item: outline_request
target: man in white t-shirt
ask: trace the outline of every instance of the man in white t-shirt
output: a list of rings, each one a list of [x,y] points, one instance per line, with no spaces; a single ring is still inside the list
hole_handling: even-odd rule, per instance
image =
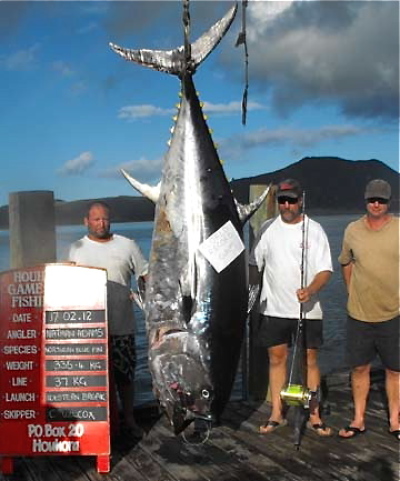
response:
[[[279,216],[264,223],[259,232],[250,256],[250,284],[261,284],[260,305],[260,342],[268,348],[269,360],[269,381],[271,394],[272,408],[269,420],[260,427],[260,433],[267,434],[282,426],[286,425],[280,393],[287,381],[287,368],[288,352],[297,329],[301,307],[303,321],[305,325],[307,358],[307,387],[313,392],[318,390],[320,383],[320,374],[317,362],[317,350],[323,343],[322,328],[322,312],[317,292],[329,281],[332,271],[332,262],[327,236],[320,225],[302,213],[302,188],[296,180],[288,179],[279,183],[277,193]],[[332,430],[323,423],[317,406],[310,409],[310,418],[307,426],[320,436],[329,436]]]
[[[100,202],[95,202],[90,205],[84,222],[88,230],[88,234],[71,245],[69,255],[69,260],[83,265],[107,269],[107,295],[108,327],[110,339],[110,354],[114,380],[121,402],[124,416],[122,426],[126,434],[136,438],[141,434],[133,416],[134,376],[136,359],[135,342],[135,325],[131,295],[131,275],[135,275],[138,282],[144,282],[147,273],[148,265],[135,241],[110,231],[110,210],[107,204]]]

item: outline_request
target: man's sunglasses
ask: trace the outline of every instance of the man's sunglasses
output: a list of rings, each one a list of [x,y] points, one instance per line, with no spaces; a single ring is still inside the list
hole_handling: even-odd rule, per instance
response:
[[[367,201],[369,203],[373,203],[378,202],[380,204],[388,204],[389,201],[390,200],[377,197],[372,197],[374,198],[368,198]]]
[[[298,203],[299,199],[298,198],[286,197],[279,197],[277,200],[279,205],[280,204],[285,204],[286,202],[289,204],[293,205],[297,203]]]

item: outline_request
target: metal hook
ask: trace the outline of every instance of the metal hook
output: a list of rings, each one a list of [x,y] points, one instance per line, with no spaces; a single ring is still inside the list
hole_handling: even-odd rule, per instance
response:
[[[196,429],[196,425],[195,424],[194,430],[189,439],[188,438],[185,434],[185,431],[182,432],[181,435],[185,443],[191,445],[201,445],[206,443],[209,439],[211,431],[212,422],[208,421],[202,420],[204,424],[205,424],[207,428],[203,430],[204,429]],[[196,424],[196,419],[195,422]]]

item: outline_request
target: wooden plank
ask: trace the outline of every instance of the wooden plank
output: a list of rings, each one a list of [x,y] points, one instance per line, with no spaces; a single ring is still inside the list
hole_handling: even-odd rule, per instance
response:
[[[296,457],[308,467],[308,471],[312,473],[313,479],[352,479],[343,477],[354,475],[354,467],[365,470],[365,475],[369,477],[375,476],[375,481],[385,479],[380,476],[382,469],[396,474],[399,470],[399,464],[398,447],[396,442],[390,443],[388,434],[371,430],[364,436],[359,437],[355,440],[343,440],[336,436],[328,438],[320,438],[314,433],[307,430],[303,438],[300,451],[292,454],[289,462],[285,464],[292,440],[290,429],[285,428],[273,434],[264,437],[264,446],[268,447],[267,456],[273,460],[284,463],[284,467],[290,469],[292,458]],[[247,441],[258,447],[254,433],[257,429],[260,413],[252,410],[247,402],[232,411],[232,405],[228,405],[228,410],[225,414],[224,422],[231,424],[233,420],[235,430],[242,418],[240,429],[232,433],[232,438],[236,436],[244,443],[243,437],[246,430],[251,432]],[[339,411],[334,415],[329,417],[328,423],[337,431],[343,426],[343,413]],[[374,471],[368,468],[370,459],[376,459],[377,466],[381,466],[379,474],[371,475]],[[381,410],[379,414],[381,426],[384,418]],[[286,442],[286,448],[281,445]],[[296,467],[296,473],[301,473]],[[365,479],[361,477],[356,479]]]
[[[113,444],[112,455],[112,471],[108,474],[97,473],[95,457],[83,456],[43,456],[32,458],[15,458],[15,471],[11,479],[17,481],[225,481],[398,481],[399,465],[398,442],[388,434],[387,414],[382,383],[373,383],[370,394],[367,416],[368,433],[351,440],[342,440],[337,435],[327,438],[321,438],[309,430],[305,432],[299,452],[294,447],[291,425],[267,436],[258,435],[258,426],[268,418],[271,407],[268,403],[242,402],[237,401],[229,403],[222,418],[222,424],[212,430],[208,441],[201,445],[186,444],[181,437],[175,437],[165,419],[141,417],[147,433],[141,441],[130,446]],[[352,417],[351,391],[347,381],[341,384],[334,381],[330,388],[331,415],[324,418],[336,432]],[[0,474],[0,481],[7,481],[11,478]],[[290,410],[287,418],[291,420]]]
[[[310,472],[310,466],[303,457],[298,455],[291,438],[291,429],[287,427],[282,428],[277,432],[267,436],[256,434],[256,424],[248,419],[241,424],[240,429],[237,429],[237,422],[230,426],[230,418],[235,419],[234,416],[238,416],[237,420],[243,417],[230,410],[224,418],[224,423],[229,431],[232,438],[236,439],[241,443],[248,445],[260,452],[270,460],[273,461],[286,476],[301,479],[311,479]],[[312,477],[313,481],[321,480],[322,481],[326,479],[326,472],[317,465],[312,473]],[[257,427],[259,423],[257,420]]]
[[[26,463],[27,467],[27,473],[29,477],[27,478],[31,481],[63,481],[63,478],[54,472],[49,461],[49,457],[43,456],[39,456],[32,458],[24,458],[24,462]]]
[[[249,317],[248,340],[244,343],[247,347],[246,358],[249,366],[242,368],[245,374],[247,370],[247,380],[248,394],[250,398],[256,400],[264,399],[268,396],[269,376],[268,368],[269,362],[267,348],[258,344],[259,318],[259,306],[255,305]],[[260,207],[253,215],[250,220],[249,235],[249,251],[253,246],[255,238],[261,226],[267,219],[271,219],[277,215],[277,205],[275,199],[276,187],[272,186],[266,199]],[[252,184],[249,189],[249,202],[253,201],[261,195],[267,187],[267,185],[258,185]]]
[[[300,481],[302,478],[296,476],[291,473],[289,473],[276,463],[268,458],[265,453],[255,448],[250,444],[246,442],[240,441],[232,436],[229,429],[222,425],[221,427],[215,428],[211,434],[209,442],[230,453],[233,458],[231,466],[237,471],[241,472],[246,471],[248,479],[254,481],[259,480],[278,481]]]
[[[149,455],[147,450],[143,450],[141,446],[142,442],[133,449],[128,452],[125,456],[124,460],[126,460],[132,468],[142,473],[145,477],[146,481],[154,481],[158,480],[167,481],[175,481],[176,478],[170,475],[166,468],[161,464],[156,461],[150,456]],[[132,479],[130,478],[124,478],[127,479]]]
[[[89,479],[86,474],[86,470],[80,466],[77,462],[78,456],[51,456],[48,460],[50,469],[51,469],[64,481],[88,481]],[[94,463],[94,458],[90,457],[89,459]]]
[[[12,269],[21,268],[49,262],[56,262],[56,256],[55,213],[54,194],[52,191],[26,191],[22,192],[14,192],[9,194],[9,225],[10,247],[10,265]]]
[[[104,477],[103,475],[101,479],[104,479],[108,481],[123,481],[127,480],[134,481],[147,481],[155,478],[149,478],[146,474],[145,470],[140,471],[134,466],[129,461],[126,456],[118,461],[113,467],[110,473]]]
[[[155,458],[179,481],[207,481],[211,479],[215,480],[223,481],[229,472],[230,480],[235,481],[242,481],[233,475],[229,467],[229,458],[206,443],[199,445],[191,445],[183,441],[182,437],[173,435],[170,429],[166,426],[165,422],[162,418],[152,429],[152,435],[155,436],[159,443],[156,451],[152,445],[149,446],[149,453]]]

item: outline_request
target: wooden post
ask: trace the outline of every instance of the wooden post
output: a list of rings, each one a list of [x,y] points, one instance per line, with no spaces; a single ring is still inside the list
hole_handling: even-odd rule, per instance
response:
[[[254,307],[250,316],[249,325],[248,381],[249,398],[253,400],[265,400],[267,396],[269,380],[268,371],[269,367],[268,352],[267,348],[259,345],[258,341],[259,323],[259,306],[257,303]],[[256,235],[263,223],[268,219],[276,216],[277,212],[275,197],[276,191],[275,187],[272,187],[268,195],[266,200],[250,220],[249,239],[249,252],[252,249]],[[263,192],[267,186],[265,185],[250,185],[249,200],[251,202]]]
[[[10,264],[12,269],[27,267],[43,263],[56,262],[56,256],[55,211],[53,191],[28,191],[26,192],[20,192],[10,193],[9,198],[9,226],[10,248]]]

